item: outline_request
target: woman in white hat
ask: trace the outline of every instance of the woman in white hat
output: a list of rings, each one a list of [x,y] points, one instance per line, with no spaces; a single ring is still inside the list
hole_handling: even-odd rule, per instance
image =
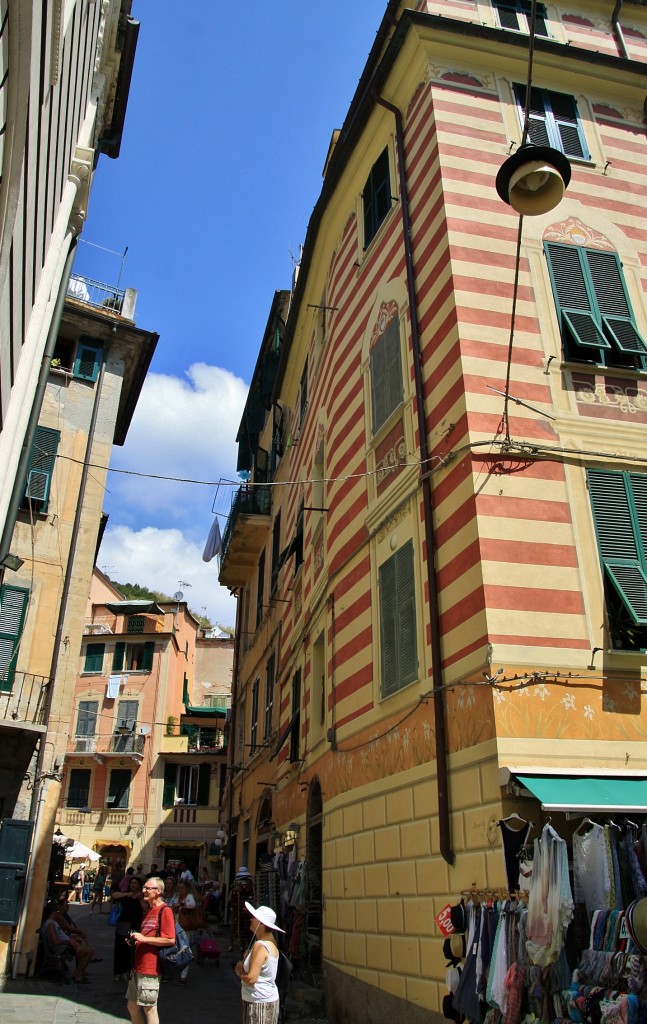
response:
[[[277,1024],[279,1016],[279,994],[276,982],[279,954],[275,933],[285,931],[276,925],[276,914],[274,910],[263,905],[256,909],[246,901],[245,906],[252,918],[251,929],[254,939],[243,960],[234,965],[235,972],[241,980],[243,1007],[243,1024]]]

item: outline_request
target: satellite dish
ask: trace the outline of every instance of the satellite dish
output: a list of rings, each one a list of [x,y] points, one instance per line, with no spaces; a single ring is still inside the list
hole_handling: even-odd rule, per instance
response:
[[[148,736],[151,732],[151,725],[143,725],[138,728],[138,734],[142,736]]]
[[[184,596],[182,591],[178,591],[173,594],[173,599],[178,602],[182,601]]]

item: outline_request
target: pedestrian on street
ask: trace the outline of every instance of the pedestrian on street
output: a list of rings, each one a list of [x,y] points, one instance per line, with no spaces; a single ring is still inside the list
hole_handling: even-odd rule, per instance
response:
[[[140,881],[131,875],[129,885],[129,891],[125,893],[119,892],[112,893],[112,898],[121,908],[120,916],[115,928],[115,934],[113,964],[113,972],[114,980],[125,980],[129,975],[132,963],[132,947],[128,945],[126,940],[131,931],[137,931],[141,929],[144,913],[149,910],[149,905],[145,902],[142,894]]]
[[[149,909],[142,922],[141,932],[135,931],[129,936],[129,943],[134,945],[134,959],[133,970],[126,993],[127,1007],[133,1024],[159,1024],[157,1005],[160,977],[158,966],[158,953],[161,947],[175,945],[175,926],[173,913],[162,898],[164,883],[158,876],[146,880],[142,892]]]
[[[263,905],[256,909],[246,901],[245,906],[252,918],[252,943],[243,959],[235,964],[235,972],[241,980],[241,992],[243,1003],[243,1024],[278,1024],[279,1014],[279,993],[276,984],[276,978],[279,961],[279,953],[275,933],[285,931],[276,925],[276,914],[274,910]]]
[[[102,912],[106,876],[104,867],[100,866],[97,871],[92,884],[92,893],[91,914],[94,914],[95,905],[98,905],[99,913],[102,914]]]

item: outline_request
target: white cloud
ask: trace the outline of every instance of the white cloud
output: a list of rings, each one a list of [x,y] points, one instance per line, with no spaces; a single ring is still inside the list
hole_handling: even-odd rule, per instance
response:
[[[216,557],[209,563],[202,562],[203,544],[190,543],[179,529],[161,529],[149,526],[134,530],[129,527],[120,525],[107,528],[100,550],[98,564],[114,581],[134,583],[171,595],[179,589],[183,590],[184,598],[192,610],[199,615],[206,607],[206,613],[212,622],[230,626],[235,626],[236,601],[218,582],[218,563]],[[180,580],[191,585],[180,587]]]
[[[235,440],[248,388],[241,379],[225,369],[197,362],[189,368],[184,378],[152,373],[147,376],[124,447],[113,449],[111,467],[172,478],[176,480],[158,480],[115,473],[109,473],[105,505],[111,517],[136,529],[144,525],[153,525],[165,528],[178,525],[196,541],[210,529],[209,518],[216,488],[178,481],[190,480],[215,481],[222,477],[235,478],[237,450]]]
[[[189,479],[208,481],[236,478],[237,446],[235,440],[247,393],[247,385],[229,370],[196,362],[180,377],[156,373],[148,374],[123,448],[114,448],[110,466],[131,471],[136,475],[109,473],[103,506],[110,518],[97,563],[113,580],[138,584],[173,595],[182,579],[192,585],[185,588],[185,600],[198,615],[204,607],[210,620],[229,626],[235,625],[235,601],[218,582],[218,559],[204,564],[201,555],[213,521],[212,508],[226,515],[234,488],[225,486],[217,494],[216,487],[182,482]],[[169,480],[155,480],[137,473],[176,478]],[[225,518],[220,518],[221,533],[225,531]]]

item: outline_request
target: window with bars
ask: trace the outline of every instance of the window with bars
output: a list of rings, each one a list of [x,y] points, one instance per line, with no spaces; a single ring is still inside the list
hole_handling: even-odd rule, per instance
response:
[[[366,181],[362,195],[364,231],[363,248],[367,249],[390,210],[392,202],[388,146],[376,160]]]
[[[372,427],[374,436],[403,401],[403,391],[399,323],[399,318],[395,315],[370,350],[370,368],[372,411]]]
[[[530,95],[528,140],[533,144],[539,146],[549,146],[572,158],[589,159],[589,154],[575,97],[550,90],[532,87]],[[523,126],[527,91],[525,85],[515,85],[514,89],[521,126]]]
[[[15,675],[17,658],[29,599],[29,590],[7,584],[0,586],[0,693],[11,692]]]
[[[38,425],[36,429],[27,467],[27,472],[21,507],[39,513],[43,513],[47,511],[57,451],[60,440],[60,431]]]
[[[638,330],[630,303],[620,261],[615,252],[547,242],[545,248],[557,310],[564,354],[569,359],[616,367],[625,367],[640,370],[647,369],[647,346]]]
[[[624,650],[647,650],[647,475],[630,472],[592,469],[587,471],[587,480],[603,577],[605,603],[610,641],[613,648]]]
[[[381,652],[381,693],[383,698],[396,692],[417,679],[418,671],[416,625],[415,579],[414,570],[413,543],[409,541],[379,567],[379,596]]]
[[[531,11],[532,7],[531,0],[492,0],[492,5],[497,14],[500,27],[511,30],[529,33],[531,21]],[[547,23],[547,13],[545,4],[537,2],[535,14],[535,35],[549,37]]]

